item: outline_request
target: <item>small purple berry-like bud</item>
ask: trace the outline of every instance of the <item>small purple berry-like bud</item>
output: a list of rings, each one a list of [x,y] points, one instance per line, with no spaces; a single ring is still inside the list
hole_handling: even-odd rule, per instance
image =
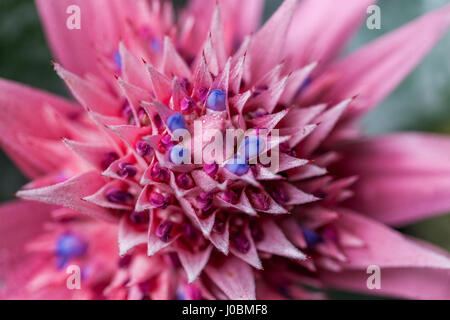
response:
[[[193,99],[189,97],[186,97],[182,100],[181,105],[181,112],[184,114],[188,114],[192,113],[195,109],[195,103]]]
[[[219,89],[214,89],[216,90],[212,90],[208,96],[207,101],[207,108],[214,111],[218,111],[221,112],[226,110],[226,100],[227,94],[223,91]]]
[[[264,239],[264,235],[263,231],[259,225],[256,221],[253,221],[250,225],[250,229],[252,237],[255,242],[259,242],[263,240]]]
[[[161,138],[160,143],[162,148],[166,150],[169,150],[174,144],[172,140],[172,137],[168,134],[166,134]]]
[[[154,122],[157,129],[160,130],[162,129],[163,123],[162,119],[161,118],[159,115],[155,115],[153,119]]]
[[[132,223],[138,225],[148,224],[149,220],[149,216],[147,212],[140,212],[134,211],[130,213],[130,216],[129,216]]]
[[[274,188],[271,193],[273,198],[280,204],[283,204],[289,201],[289,197],[285,190],[280,187],[278,188]]]
[[[270,199],[268,195],[257,191],[253,190],[248,193],[249,195],[249,199],[253,207],[257,210],[265,211],[269,209],[270,207]]]
[[[166,220],[166,221],[161,222],[157,228],[156,232],[156,236],[162,241],[164,242],[168,242],[172,237],[171,236],[171,232],[173,228],[173,223],[170,221]]]
[[[182,114],[181,114],[177,112],[178,113],[176,113],[168,118],[167,122],[167,126],[171,132],[175,131],[179,129],[187,129],[186,122]]]
[[[149,199],[150,204],[154,207],[156,208],[165,209],[169,205],[170,199],[170,198],[165,196],[160,193],[152,191],[150,194]]]
[[[126,203],[132,200],[133,200],[133,195],[125,191],[117,189],[115,189],[107,192],[106,195],[107,200],[112,203],[121,204]]]
[[[220,212],[216,214],[215,222],[213,228],[214,231],[220,234],[221,234],[225,231],[227,216],[222,212]]]
[[[239,196],[235,191],[231,190],[228,190],[223,193],[222,198],[223,200],[232,204],[236,204],[239,200]]]
[[[151,171],[151,175],[152,179],[158,182],[168,182],[170,178],[170,174],[167,168],[162,168],[159,163],[160,162],[156,162],[153,166]]]
[[[137,173],[137,168],[133,165],[129,163],[120,163],[119,166],[119,171],[116,173],[120,176],[124,178],[128,177],[131,178],[135,177]]]
[[[196,200],[199,208],[205,211],[209,210],[211,208],[213,200],[213,193],[211,192],[204,192],[197,196]]]
[[[119,159],[119,157],[117,153],[113,152],[109,152],[109,153],[104,154],[101,164],[102,169],[105,170],[115,161]]]
[[[250,242],[246,236],[242,231],[238,231],[240,232],[236,232],[233,236],[233,243],[236,249],[240,252],[246,254],[250,249]]]
[[[214,177],[217,173],[219,168],[218,164],[214,162],[213,164],[204,164],[203,168],[204,170],[209,176]]]
[[[187,223],[183,225],[183,226],[185,233],[186,237],[194,241],[198,239],[199,234],[193,225],[189,223]]]
[[[136,143],[136,149],[138,154],[143,157],[149,156],[153,151],[153,149],[150,145],[150,144],[144,141],[140,141]]]
[[[186,190],[190,189],[194,187],[194,182],[192,178],[187,174],[185,173],[180,173],[176,178],[176,182],[179,187]]]

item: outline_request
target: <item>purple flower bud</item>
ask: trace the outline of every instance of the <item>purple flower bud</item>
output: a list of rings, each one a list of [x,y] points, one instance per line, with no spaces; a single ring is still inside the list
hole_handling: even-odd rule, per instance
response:
[[[250,242],[246,236],[242,231],[238,231],[240,232],[236,232],[233,236],[233,243],[236,249],[240,252],[246,254],[250,249]]]
[[[252,237],[255,242],[259,242],[263,240],[264,239],[264,235],[263,231],[258,223],[259,222],[253,221],[250,225],[250,229]]]
[[[183,226],[185,233],[186,237],[190,239],[195,241],[196,240],[199,238],[199,234],[197,230],[193,225],[189,223],[185,223]]]
[[[149,217],[148,213],[144,211],[142,212],[141,212],[134,211],[130,213],[130,219],[133,224],[140,225],[148,224],[149,222]]]
[[[213,231],[218,232],[216,233],[222,234],[225,230],[227,217],[225,213],[221,212],[220,212],[216,215],[215,220],[215,222],[213,227]]]
[[[182,173],[178,175],[176,179],[177,185],[181,188],[186,190],[190,189],[194,187],[194,182],[192,178],[187,174],[186,173]]]
[[[265,211],[269,209],[270,207],[270,199],[268,195],[257,190],[251,190],[248,192],[249,198],[249,199],[253,207],[257,210]]]
[[[113,152],[110,152],[105,154],[104,153],[103,158],[101,164],[102,169],[105,170],[115,161],[119,159],[119,157],[117,153]]]
[[[168,169],[166,168],[162,168],[159,163],[160,162],[156,162],[153,166],[151,171],[151,175],[152,179],[158,182],[168,182],[170,178],[170,174]]]
[[[149,156],[153,151],[153,149],[148,142],[140,141],[136,143],[136,149],[138,154],[143,157]]]
[[[107,200],[112,203],[121,204],[126,203],[134,199],[133,195],[125,191],[117,189],[115,189],[107,192],[106,195]]]
[[[169,134],[165,134],[161,139],[160,141],[161,147],[165,150],[169,150],[174,144],[172,140],[172,138]]]
[[[181,105],[181,112],[184,114],[188,114],[192,113],[195,109],[195,102],[192,98],[188,97],[186,97],[182,100]]]
[[[173,228],[173,223],[170,221],[167,220],[160,223],[156,230],[156,235],[161,241],[166,242],[170,241],[171,237],[171,234],[170,234]]]
[[[116,173],[120,176],[124,178],[128,177],[131,178],[135,177],[137,173],[137,168],[133,165],[129,163],[125,163],[125,162],[119,164],[119,171]]]
[[[213,197],[213,193],[211,192],[202,192],[204,193],[200,193],[200,195],[196,197],[197,204],[198,208],[202,210],[203,211],[207,211],[212,207]]]
[[[239,196],[235,191],[231,190],[228,190],[223,193],[222,198],[223,200],[232,204],[236,204],[239,200]]]
[[[152,191],[150,194],[149,199],[150,204],[154,207],[156,208],[165,209],[169,205],[170,199],[170,198],[165,196],[160,193]]]
[[[280,187],[273,189],[271,195],[272,193],[272,196],[279,204],[283,204],[289,201],[289,197],[286,191]]]

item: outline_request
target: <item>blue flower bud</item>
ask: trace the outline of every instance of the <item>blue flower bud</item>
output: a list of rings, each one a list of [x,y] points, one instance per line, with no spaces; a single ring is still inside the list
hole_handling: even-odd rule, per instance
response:
[[[223,91],[219,89],[214,89],[216,90],[212,90],[208,96],[207,101],[207,107],[212,110],[217,111],[225,111],[226,109],[226,98],[227,94]]]
[[[229,161],[225,166],[226,169],[232,173],[236,175],[241,176],[247,173],[249,169],[249,165],[248,165],[246,160],[243,156],[239,155],[235,155],[233,160]]]
[[[167,121],[167,126],[169,129],[172,132],[178,129],[187,129],[185,118],[184,119],[183,115],[177,112],[177,113],[169,117]]]
[[[189,164],[190,160],[190,152],[188,149],[183,147],[179,145],[174,145],[170,150],[170,161],[175,164],[178,165],[185,164]]]
[[[255,136],[245,137],[244,143],[240,146],[239,151],[240,154],[245,156],[246,159],[253,158],[260,154],[265,148],[265,140],[260,137]]]

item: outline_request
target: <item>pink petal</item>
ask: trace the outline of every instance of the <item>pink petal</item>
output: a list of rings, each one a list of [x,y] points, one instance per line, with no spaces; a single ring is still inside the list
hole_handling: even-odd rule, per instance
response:
[[[25,251],[25,244],[40,235],[43,231],[43,224],[51,220],[50,213],[54,208],[48,205],[29,201],[15,201],[0,206],[0,217],[2,222],[0,225],[0,250],[1,254],[0,273],[0,280],[3,284],[0,288],[0,299],[28,299],[27,293],[24,289],[27,282],[34,272],[34,258],[32,254]]]
[[[225,255],[229,255],[229,220],[228,218],[225,225],[225,229],[223,233],[218,233],[214,231],[210,232],[209,238],[212,244],[221,252]]]
[[[148,232],[147,253],[148,256],[152,256],[159,252],[161,250],[165,248],[170,246],[172,244],[180,237],[179,233],[175,236],[170,239],[169,241],[165,242],[160,239],[156,236],[156,230],[158,226],[156,220],[154,211],[152,210],[150,214],[150,223]]]
[[[289,28],[294,9],[297,4],[297,0],[285,0],[276,12],[254,36],[251,43],[249,54],[250,54],[251,74],[252,84],[274,67],[281,61],[286,39],[286,34]]]
[[[51,186],[37,189],[23,190],[17,192],[17,196],[25,199],[41,201],[42,202],[66,207],[87,215],[109,221],[116,221],[116,220],[107,209],[99,207],[81,199],[94,193],[105,184],[105,180],[97,171],[92,171],[87,173],[79,175],[64,182]]]
[[[250,231],[248,227],[246,227],[244,233],[248,240],[250,244],[250,249],[247,253],[243,253],[238,250],[232,244],[229,249],[231,253],[235,256],[241,259],[247,263],[255,268],[260,270],[264,268],[263,267],[257,251],[257,249],[252,237]]]
[[[352,99],[348,99],[341,102],[337,105],[333,107],[318,117],[316,121],[319,122],[319,126],[315,129],[303,143],[301,150],[302,155],[308,155],[312,153],[327,137],[331,132],[349,104],[354,100]]]
[[[320,97],[326,101],[334,101],[354,95],[359,95],[355,105],[350,109],[353,115],[366,112],[375,106],[394,90],[399,83],[410,73],[446,32],[450,23],[450,6],[446,6],[441,9],[432,12],[383,37],[359,50],[335,64],[328,72],[337,75],[338,79],[337,83],[332,86],[332,90],[327,94]]]
[[[187,274],[189,283],[194,282],[200,274],[206,265],[209,259],[213,246],[211,245],[205,249],[201,251],[195,252],[191,252],[189,249],[180,247],[177,250],[178,256],[182,265],[185,270]]]
[[[179,77],[183,77],[187,79],[191,79],[191,72],[188,66],[182,57],[178,53],[173,44],[171,39],[166,36],[164,40],[164,51],[162,65],[162,70],[164,74],[170,77],[176,76]]]
[[[237,258],[232,257],[224,258],[223,264],[216,266],[208,265],[205,270],[207,274],[222,291],[232,300],[255,300],[255,282],[253,272],[250,266],[246,263]]]
[[[98,22],[101,20],[104,26],[108,26],[108,20],[102,21],[106,17],[109,12],[109,8],[108,1],[101,0],[96,2],[107,8],[100,13],[102,17],[99,18],[96,6],[92,1],[81,0],[75,1],[67,0],[57,1],[37,0],[36,3],[39,12],[51,46],[56,57],[63,65],[81,76],[87,73],[98,73],[99,71],[96,59],[96,55],[93,43],[96,43],[93,38],[98,30]],[[67,8],[72,5],[76,5],[80,7],[81,15],[81,30],[71,30],[66,27],[66,22],[69,16],[66,12]],[[108,33],[113,30],[105,29]],[[56,29],[55,26],[61,26]]]
[[[169,78],[162,74],[152,66],[149,64],[147,64],[147,70],[151,80],[153,91],[157,99],[163,103],[167,103],[171,96],[171,82]]]
[[[343,264],[344,270],[337,277],[335,273],[325,272],[321,274],[322,279],[329,285],[335,287],[341,287],[364,292],[416,299],[450,299],[450,289],[448,285],[450,265],[450,256],[441,254],[438,250],[432,250],[409,240],[399,233],[389,229],[381,224],[349,211],[340,210],[341,218],[337,222],[338,226],[350,231],[365,242],[365,247],[359,248],[344,248],[344,253],[349,259],[348,263]],[[366,283],[369,276],[366,272],[366,268],[370,265],[376,265],[380,267],[381,273],[381,289],[370,291],[367,287]]]
[[[90,143],[85,143],[73,141],[67,139],[63,139],[63,142],[77,155],[82,159],[91,165],[92,168],[99,170],[103,170],[102,165],[105,155],[109,153],[114,152],[114,148],[110,146],[96,144]]]
[[[449,138],[428,134],[411,134],[389,135],[355,142],[341,148],[346,158],[337,166],[342,170],[346,170],[346,174],[359,174],[359,179],[354,187],[355,197],[348,201],[351,206],[361,212],[368,215],[377,220],[397,226],[406,224],[427,217],[446,212],[450,209],[450,143]]]
[[[122,68],[122,73],[125,80],[126,81],[134,85],[149,91],[152,89],[151,83],[146,70],[145,66],[142,61],[132,54],[126,47],[123,43],[120,43],[119,49],[121,58]]]
[[[261,222],[261,227],[264,234],[264,239],[257,243],[258,250],[293,259],[298,259],[303,260],[307,257],[299,250],[288,240],[281,230],[272,219],[263,219]]]
[[[148,236],[146,232],[141,232],[132,227],[128,222],[128,218],[125,214],[121,219],[119,223],[118,238],[119,249],[119,253],[122,257],[124,255],[133,248],[139,245],[147,243]]]
[[[29,88],[25,86],[8,81],[0,79],[0,107],[2,114],[0,118],[0,144],[8,154],[27,175],[31,177],[35,177],[48,173],[52,170],[44,163],[40,162],[39,154],[25,146],[19,141],[19,135],[24,136],[37,137],[59,141],[60,136],[65,134],[65,129],[60,126],[64,123],[64,117],[78,113],[80,110],[76,105],[50,94]],[[57,121],[54,121],[57,114],[61,118]],[[44,125],[49,130],[41,130]]]
[[[61,67],[61,66],[55,63],[55,69],[59,76],[64,80],[74,96],[86,109],[91,109],[98,113],[108,116],[118,115],[120,106],[115,98],[108,93],[103,91],[87,80],[83,79]]]
[[[330,0],[323,0],[319,1],[311,0],[303,0],[294,15],[287,37],[286,44],[286,56],[291,68],[296,68],[305,65],[314,61],[320,61],[325,63],[337,53],[341,47],[345,45],[347,41],[357,30],[364,18],[367,17],[366,10],[376,0],[347,0],[344,7],[338,1]]]

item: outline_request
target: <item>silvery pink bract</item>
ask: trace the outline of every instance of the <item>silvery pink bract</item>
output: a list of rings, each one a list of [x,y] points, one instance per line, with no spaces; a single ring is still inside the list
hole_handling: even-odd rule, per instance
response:
[[[360,24],[373,0],[286,0],[265,25],[259,28],[263,0],[193,0],[176,21],[169,2],[134,0],[40,0],[36,2],[56,58],[55,69],[78,102],[73,102],[5,80],[0,80],[0,141],[5,151],[32,181],[17,193],[20,198],[39,201],[16,201],[1,207],[1,298],[116,299],[284,299],[321,298],[322,294],[310,292],[305,286],[320,288],[332,287],[406,298],[450,298],[450,258],[446,252],[405,236],[391,228],[450,210],[450,139],[436,135],[412,133],[363,138],[356,121],[385,98],[418,63],[446,31],[450,22],[450,6],[434,11],[343,58],[333,59]],[[198,165],[176,165],[170,161],[172,126],[190,129],[194,120],[201,120],[206,127],[279,130],[280,138],[276,144],[281,149],[279,170],[274,173],[261,164],[232,168],[221,163]],[[66,267],[73,264],[81,267],[82,290],[66,289]],[[66,29],[66,7],[79,4],[82,16],[81,30]],[[381,289],[370,291],[367,286],[367,266],[381,267]]]

